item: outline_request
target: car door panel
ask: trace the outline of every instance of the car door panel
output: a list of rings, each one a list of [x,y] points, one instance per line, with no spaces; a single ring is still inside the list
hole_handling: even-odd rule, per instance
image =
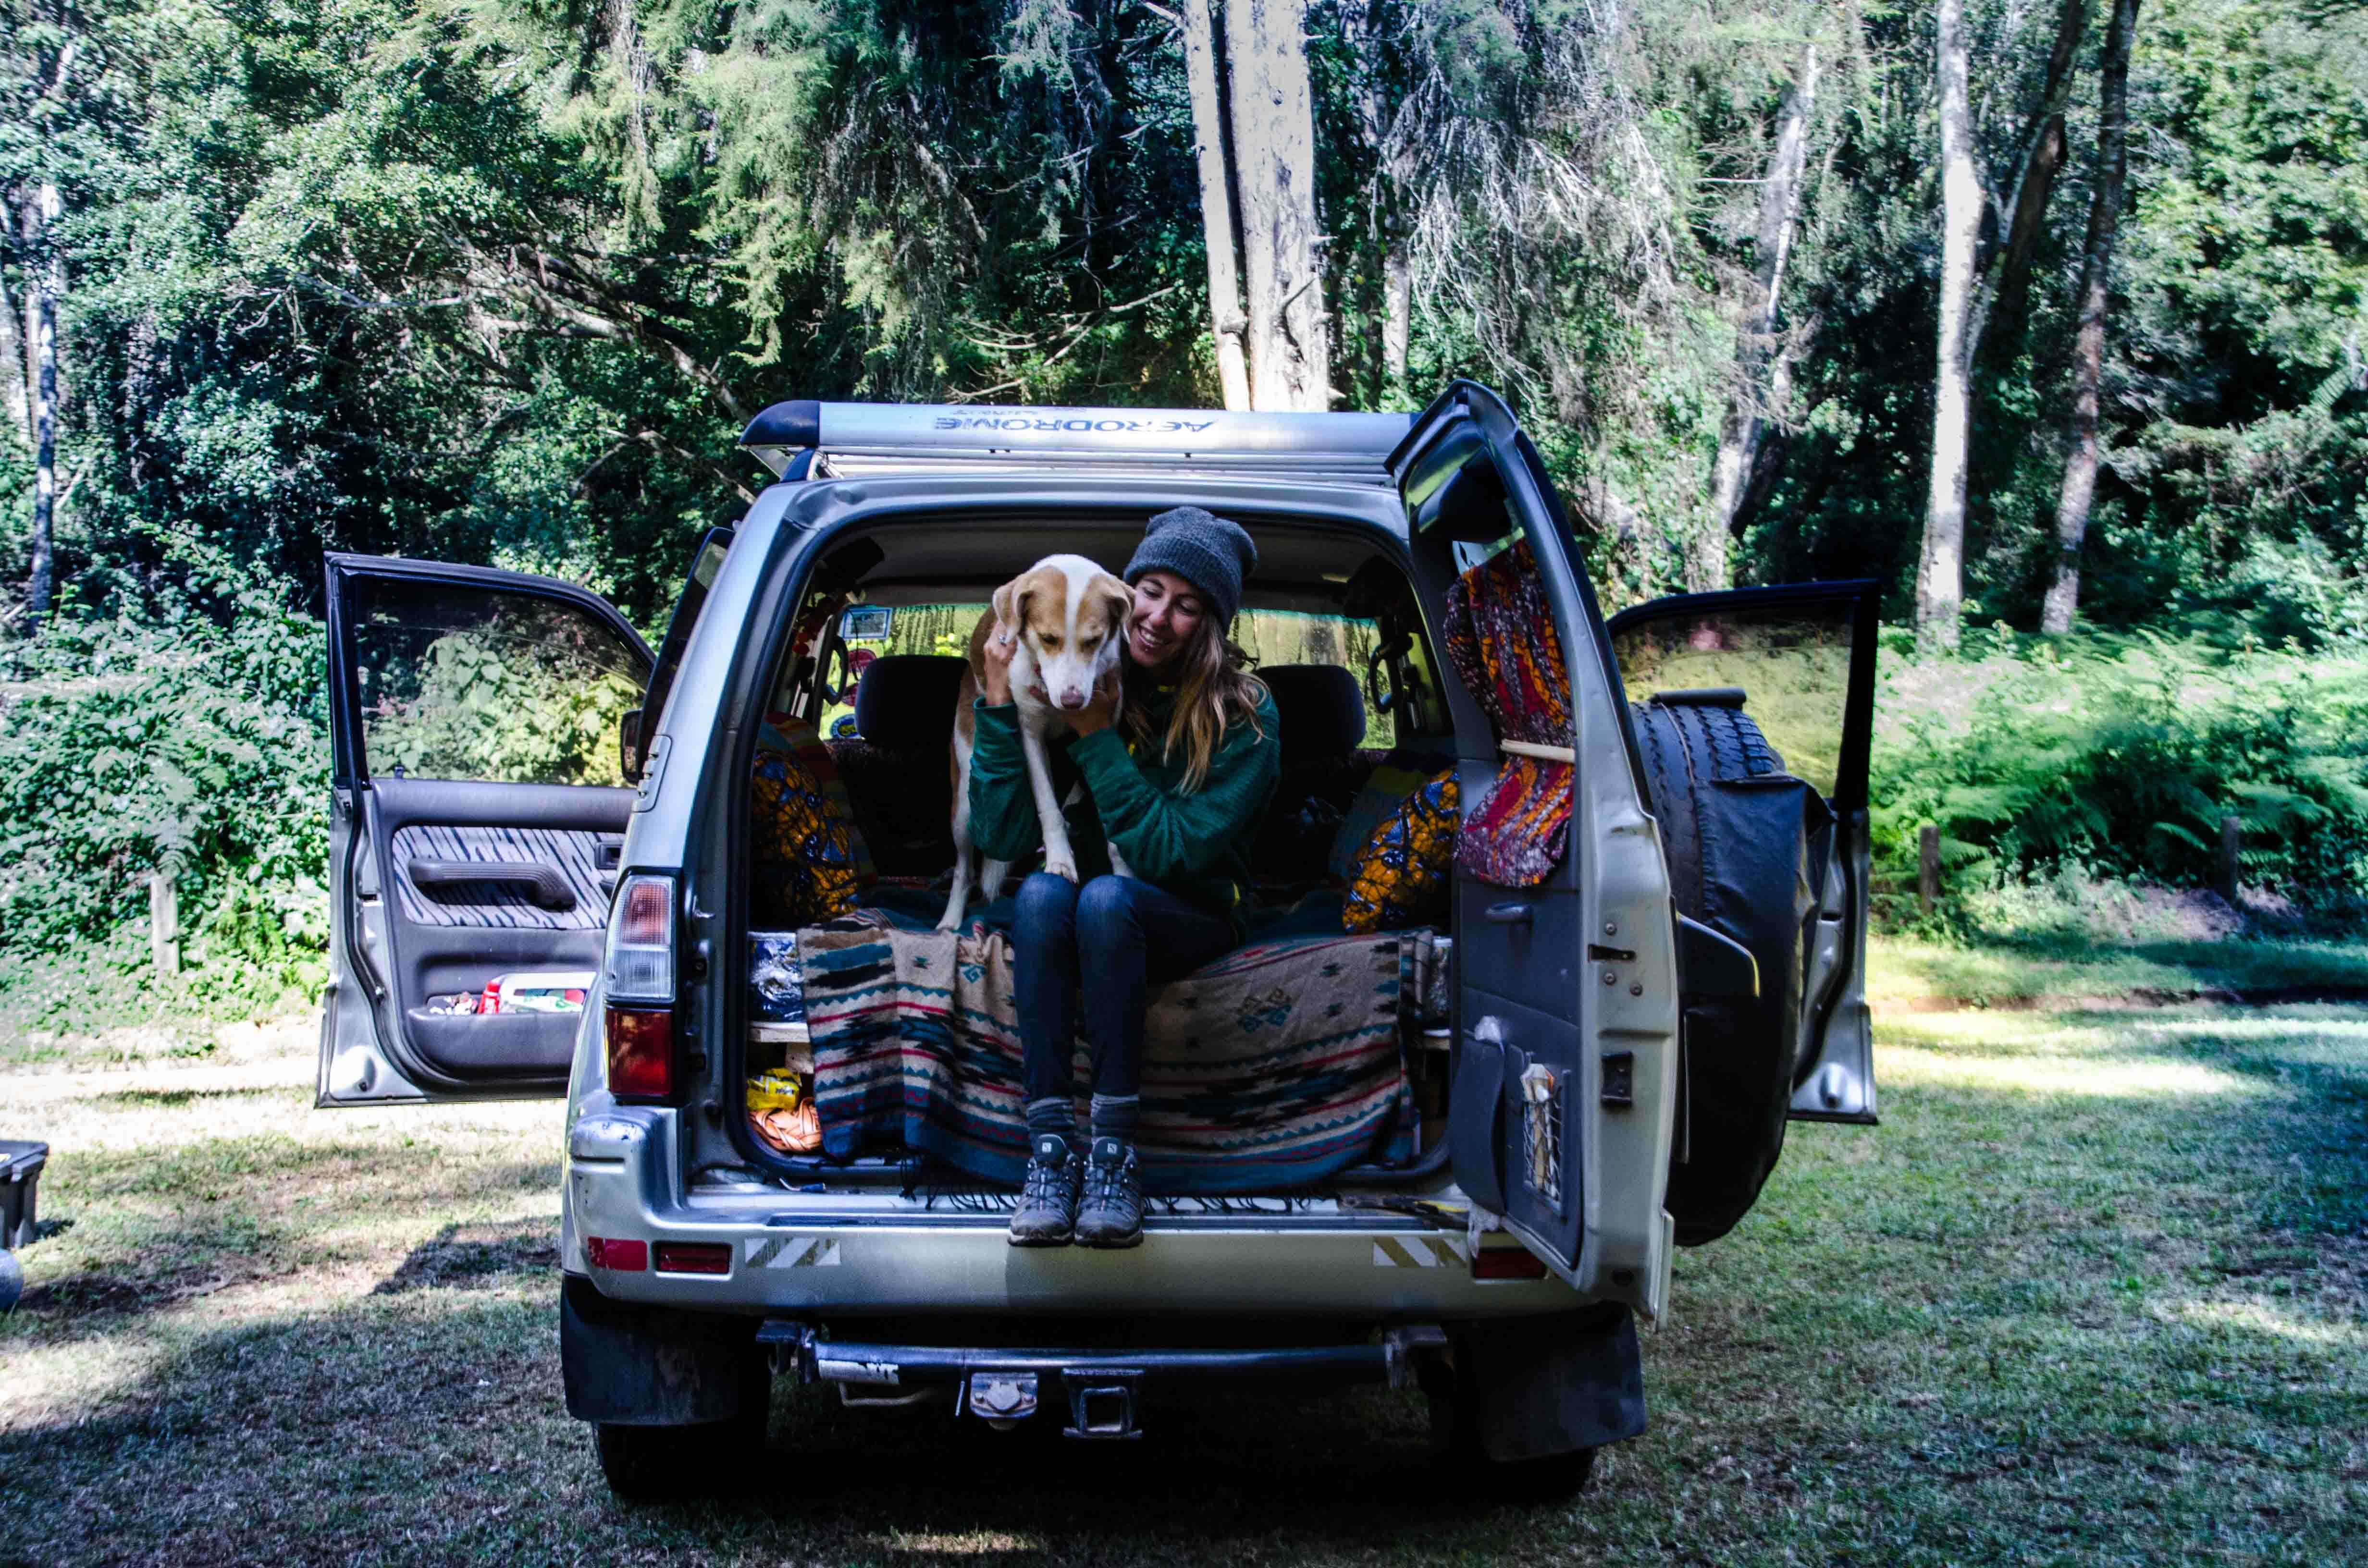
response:
[[[1806,833],[1807,901],[1799,945],[1798,1021],[1790,1048],[1789,1118],[1867,1123],[1876,1120],[1870,1016],[1863,996],[1870,846],[1868,783],[1880,601],[1879,584],[1856,581],[1765,587],[1654,600],[1613,617],[1608,632],[1631,699],[1689,704],[1712,700],[1738,709],[1782,759],[1786,774],[1807,784],[1827,809]],[[1794,977],[1762,974],[1762,983],[1791,991]]]
[[[1666,1296],[1670,1239],[1662,1202],[1674,1109],[1677,1020],[1675,937],[1668,884],[1599,614],[1568,544],[1566,522],[1535,451],[1498,399],[1469,382],[1457,382],[1419,418],[1390,461],[1407,507],[1411,562],[1428,616],[1438,618],[1458,572],[1516,538],[1530,542],[1538,608],[1555,626],[1570,687],[1572,798],[1565,853],[1539,886],[1497,887],[1458,870],[1454,895],[1457,991],[1450,1123],[1451,1165],[1467,1198],[1579,1290],[1656,1314]],[[1448,683],[1463,807],[1468,820],[1504,757],[1490,718],[1460,679]]]
[[[611,888],[636,794],[621,785],[617,722],[648,676],[649,650],[605,601],[564,583],[435,563],[334,555],[329,561],[335,779],[332,824],[333,937],[317,1098],[322,1105],[554,1095],[563,1092],[592,974],[600,965]],[[578,1010],[474,1010],[496,977],[540,974]]]

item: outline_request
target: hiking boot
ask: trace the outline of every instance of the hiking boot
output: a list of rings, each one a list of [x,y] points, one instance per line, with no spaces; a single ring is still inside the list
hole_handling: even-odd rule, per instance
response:
[[[1084,1175],[1084,1190],[1075,1228],[1075,1238],[1080,1244],[1106,1248],[1133,1247],[1143,1240],[1144,1203],[1137,1155],[1131,1145],[1118,1139],[1106,1137],[1094,1140]]]
[[[1052,1246],[1070,1244],[1078,1210],[1082,1160],[1066,1138],[1058,1133],[1039,1133],[1033,1137],[1031,1156],[1026,1173],[1022,1195],[1009,1221],[1008,1242],[1014,1246]]]

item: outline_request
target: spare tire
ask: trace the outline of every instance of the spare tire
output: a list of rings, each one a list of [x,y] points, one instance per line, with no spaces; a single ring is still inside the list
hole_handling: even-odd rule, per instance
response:
[[[1802,986],[1816,907],[1814,847],[1830,815],[1816,789],[1793,776],[1743,707],[1742,690],[1663,693],[1631,709],[1679,911],[1748,949],[1758,964],[1757,998],[1683,994],[1679,1096],[1667,1202],[1680,1244],[1697,1245],[1724,1235],[1749,1210],[1781,1154],[1800,1047]]]

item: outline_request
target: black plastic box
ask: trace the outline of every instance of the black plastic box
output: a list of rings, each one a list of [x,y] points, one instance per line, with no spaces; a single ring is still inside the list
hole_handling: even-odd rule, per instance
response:
[[[39,1178],[48,1158],[49,1145],[40,1142],[0,1141],[0,1248],[19,1248],[35,1240],[37,1219],[36,1195]]]

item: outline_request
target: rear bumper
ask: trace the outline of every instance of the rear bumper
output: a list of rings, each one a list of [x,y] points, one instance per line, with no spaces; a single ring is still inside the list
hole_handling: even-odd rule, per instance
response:
[[[847,1403],[905,1403],[951,1395],[957,1410],[1005,1426],[1036,1415],[1041,1405],[1066,1413],[1070,1437],[1126,1438],[1138,1435],[1139,1398],[1151,1389],[1230,1381],[1272,1389],[1327,1390],[1361,1384],[1417,1385],[1424,1360],[1442,1366],[1449,1340],[1437,1326],[1392,1328],[1379,1343],[1227,1349],[1135,1349],[1116,1353],[1078,1350],[955,1346],[828,1340],[803,1323],[771,1319],[757,1334],[782,1371],[794,1371],[802,1382],[835,1384]]]
[[[981,1193],[915,1198],[889,1192],[787,1192],[773,1188],[700,1189],[683,1201],[671,1196],[673,1112],[622,1108],[583,1118],[570,1134],[563,1265],[613,1300],[770,1317],[825,1319],[908,1314],[1321,1316],[1364,1323],[1409,1323],[1570,1311],[1580,1300],[1558,1278],[1482,1280],[1472,1278],[1472,1237],[1402,1212],[1343,1208],[1328,1199],[1281,1199],[1215,1212],[1152,1212],[1142,1245],[1131,1250],[1010,1247],[1005,1237],[1007,1199]],[[719,1244],[730,1249],[726,1273],[694,1274],[590,1267],[584,1237]]]

